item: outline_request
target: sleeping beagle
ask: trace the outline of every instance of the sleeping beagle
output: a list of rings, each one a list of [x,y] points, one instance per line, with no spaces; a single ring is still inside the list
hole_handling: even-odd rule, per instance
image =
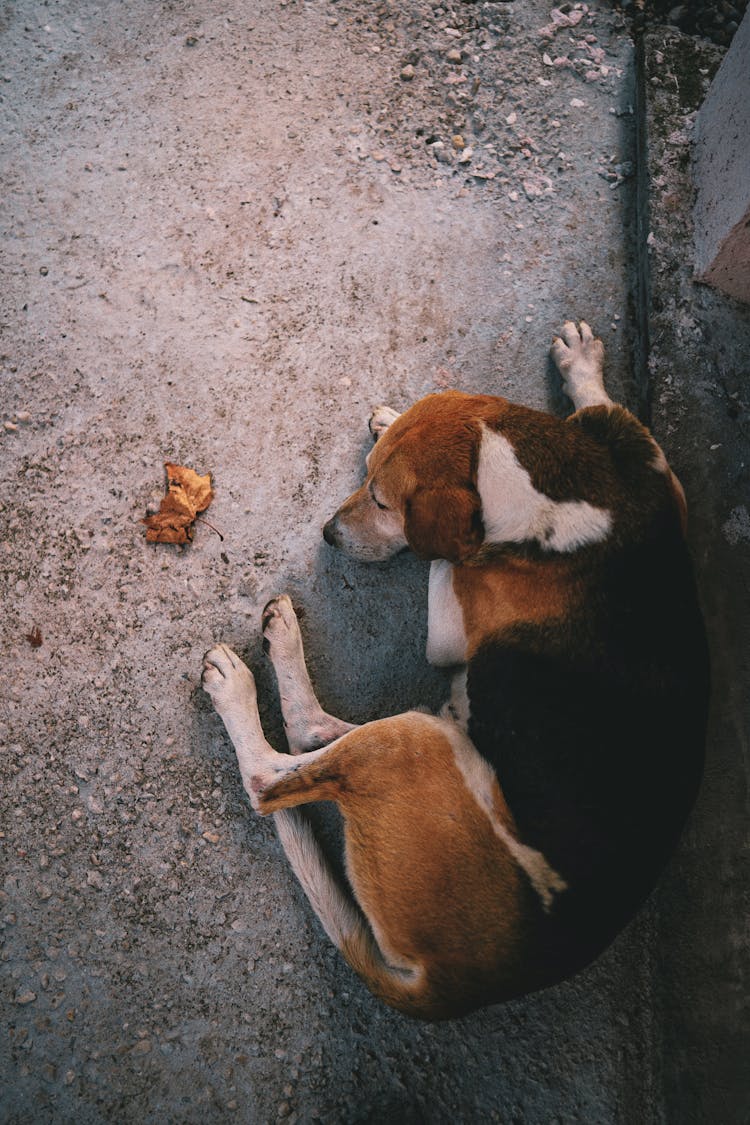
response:
[[[551,350],[577,412],[564,421],[496,397],[450,392],[427,396],[400,416],[381,407],[370,421],[376,442],[368,458],[366,480],[324,527],[325,540],[358,560],[380,561],[407,547],[430,561],[427,659],[456,669],[452,699],[438,717],[414,711],[355,727],[323,712],[307,676],[298,621],[286,595],[271,601],[263,615],[264,644],[276,672],[290,754],[276,753],[263,737],[251,671],[222,644],[205,656],[203,679],[236,749],[242,780],[255,810],[274,814],[283,848],[326,932],[376,996],[411,1016],[444,1019],[558,982],[586,965],[608,945],[648,894],[673,847],[694,799],[701,774],[708,690],[704,633],[684,537],[685,497],[659,446],[636,418],[608,398],[602,379],[603,346],[586,324],[566,323]],[[347,886],[336,880],[298,806],[320,800],[336,801],[344,817]]]

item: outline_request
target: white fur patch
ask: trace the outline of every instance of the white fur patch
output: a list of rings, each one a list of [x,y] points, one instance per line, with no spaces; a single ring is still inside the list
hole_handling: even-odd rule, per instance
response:
[[[457,766],[463,777],[467,787],[479,806],[489,819],[495,833],[507,848],[511,855],[528,877],[546,912],[551,910],[556,895],[566,890],[568,885],[547,861],[542,853],[518,841],[497,816],[494,806],[494,788],[497,782],[491,766],[479,753],[468,739],[462,736],[456,729],[448,733]]]
[[[467,641],[462,610],[453,588],[453,565],[446,560],[436,560],[431,563],[428,592],[428,632],[426,650],[427,661],[432,665],[446,667],[466,662]]]
[[[518,460],[512,445],[507,438],[483,426],[479,457],[477,486],[481,500],[486,542],[494,543],[536,540],[542,547],[561,552],[573,551],[582,546],[604,540],[611,530],[612,518],[608,510],[595,507],[585,501],[555,501],[534,488],[529,474]]]
[[[279,837],[290,864],[327,934],[337,948],[341,949],[347,939],[351,938],[361,924],[361,918],[353,902],[345,895],[332,875],[310,825],[296,809],[287,809],[273,814]]]

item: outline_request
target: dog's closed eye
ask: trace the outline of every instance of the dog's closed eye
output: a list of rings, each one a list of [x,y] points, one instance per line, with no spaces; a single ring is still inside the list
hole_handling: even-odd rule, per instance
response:
[[[369,492],[372,499],[378,508],[385,511],[390,510],[388,506],[377,499],[372,484],[370,484],[369,488]]]

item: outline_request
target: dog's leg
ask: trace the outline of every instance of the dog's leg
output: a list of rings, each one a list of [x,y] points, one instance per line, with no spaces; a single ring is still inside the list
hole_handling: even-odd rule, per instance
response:
[[[215,708],[222,719],[236,752],[243,784],[256,811],[261,811],[259,794],[288,770],[298,760],[276,752],[266,740],[260,722],[254,678],[245,664],[228,646],[221,644],[211,649],[204,657],[202,679],[203,688],[211,695]]]
[[[487,928],[488,901],[494,901],[495,887],[487,897],[486,872],[491,871],[502,889],[500,919],[492,906],[493,927],[488,948],[502,960],[513,954],[521,881],[511,836],[497,819],[503,811],[489,812],[503,799],[488,766],[452,723],[414,712],[362,726],[320,749],[295,756],[276,753],[265,740],[258,715],[253,677],[237,655],[221,644],[204,657],[203,680],[235,746],[243,782],[254,809],[263,814],[273,813],[282,846],[326,932],[375,995],[406,1013],[432,1019],[457,1014],[479,1002],[465,987],[476,979],[474,939]],[[338,881],[304,816],[296,806],[323,800],[338,802],[343,814],[348,885]],[[445,851],[456,874],[446,878]]]
[[[302,639],[296,614],[288,595],[281,595],[268,603],[263,612],[262,621],[264,651],[268,654],[274,667],[279,689],[282,714],[290,752],[298,754],[325,746],[354,728],[353,724],[342,721],[324,712],[316,697],[306,668]]]
[[[551,354],[563,378],[564,388],[577,410],[587,407],[601,405],[609,407],[614,405],[604,389],[603,378],[604,347],[602,341],[594,337],[591,328],[582,320],[577,328],[573,322],[566,322],[562,329],[562,337],[553,338]],[[687,527],[687,507],[684,491],[679,480],[670,468],[663,452],[653,438],[655,454],[653,467],[667,476],[675,498],[684,534]]]
[[[369,420],[369,429],[375,442],[400,415],[389,407],[381,405],[375,408]]]
[[[424,1003],[421,970],[408,956],[381,947],[356,900],[332,872],[308,822],[295,806],[321,800],[339,800],[343,794],[341,783],[347,772],[346,739],[312,752],[294,756],[276,753],[265,739],[259,719],[253,675],[236,654],[224,645],[217,645],[204,656],[202,682],[223,721],[236,750],[242,781],[255,810],[264,814],[272,812],[282,846],[302,886],[329,937],[376,994],[389,1003],[416,1014]],[[371,758],[380,747],[381,739],[366,740],[364,759]],[[387,788],[387,771],[377,791]],[[418,722],[426,722],[425,716],[415,716]],[[343,757],[335,756],[344,747]],[[350,737],[360,737],[357,730]]]
[[[603,405],[608,407],[614,405],[604,389],[603,374],[604,347],[602,341],[594,336],[588,324],[582,320],[578,327],[572,322],[565,322],[560,337],[554,337],[551,349],[551,354],[563,378],[564,390],[573,403],[576,410],[592,406]]]
[[[467,656],[467,640],[462,611],[453,588],[454,565],[446,560],[441,559],[431,562],[428,591],[428,630],[426,656],[429,663],[441,667],[447,667],[466,664]]]
[[[310,825],[296,807],[282,807],[333,796],[328,790],[324,769],[319,792],[315,787],[316,778],[306,778],[306,772],[331,751],[327,748],[294,757],[276,753],[265,739],[258,714],[254,679],[250,671],[237,655],[225,645],[218,645],[205,654],[201,684],[211,697],[234,745],[244,786],[254,809],[261,813],[273,812],[278,835],[292,867],[331,940],[347,955],[350,946],[361,949],[385,977],[389,976],[362,915],[353,899],[338,882],[316,840]],[[295,798],[274,802],[272,795],[280,783],[283,790],[285,777],[298,791]]]

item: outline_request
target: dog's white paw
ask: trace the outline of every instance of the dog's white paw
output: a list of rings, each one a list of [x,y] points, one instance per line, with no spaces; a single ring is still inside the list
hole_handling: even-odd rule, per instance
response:
[[[603,369],[604,347],[602,341],[594,336],[590,326],[582,320],[578,326],[573,322],[566,322],[563,326],[560,337],[554,337],[551,353],[556,364],[563,375],[574,369],[581,373],[585,370],[601,379]]]
[[[377,441],[395,420],[399,417],[398,413],[389,407],[381,405],[375,408],[369,420],[369,428],[374,441]]]
[[[227,645],[219,644],[207,652],[203,659],[202,685],[211,697],[218,713],[222,715],[229,710],[235,710],[239,707],[253,708],[257,706],[255,682],[252,673],[240,658]]]
[[[563,378],[565,392],[571,398],[577,410],[588,405],[610,404],[611,401],[604,390],[603,377],[604,346],[601,340],[595,337],[589,325],[582,320],[578,326],[571,321],[564,323],[560,336],[554,338],[551,348],[551,355]]]
[[[262,616],[263,650],[274,661],[303,658],[303,645],[297,615],[288,595],[283,594],[271,600],[265,607]]]

